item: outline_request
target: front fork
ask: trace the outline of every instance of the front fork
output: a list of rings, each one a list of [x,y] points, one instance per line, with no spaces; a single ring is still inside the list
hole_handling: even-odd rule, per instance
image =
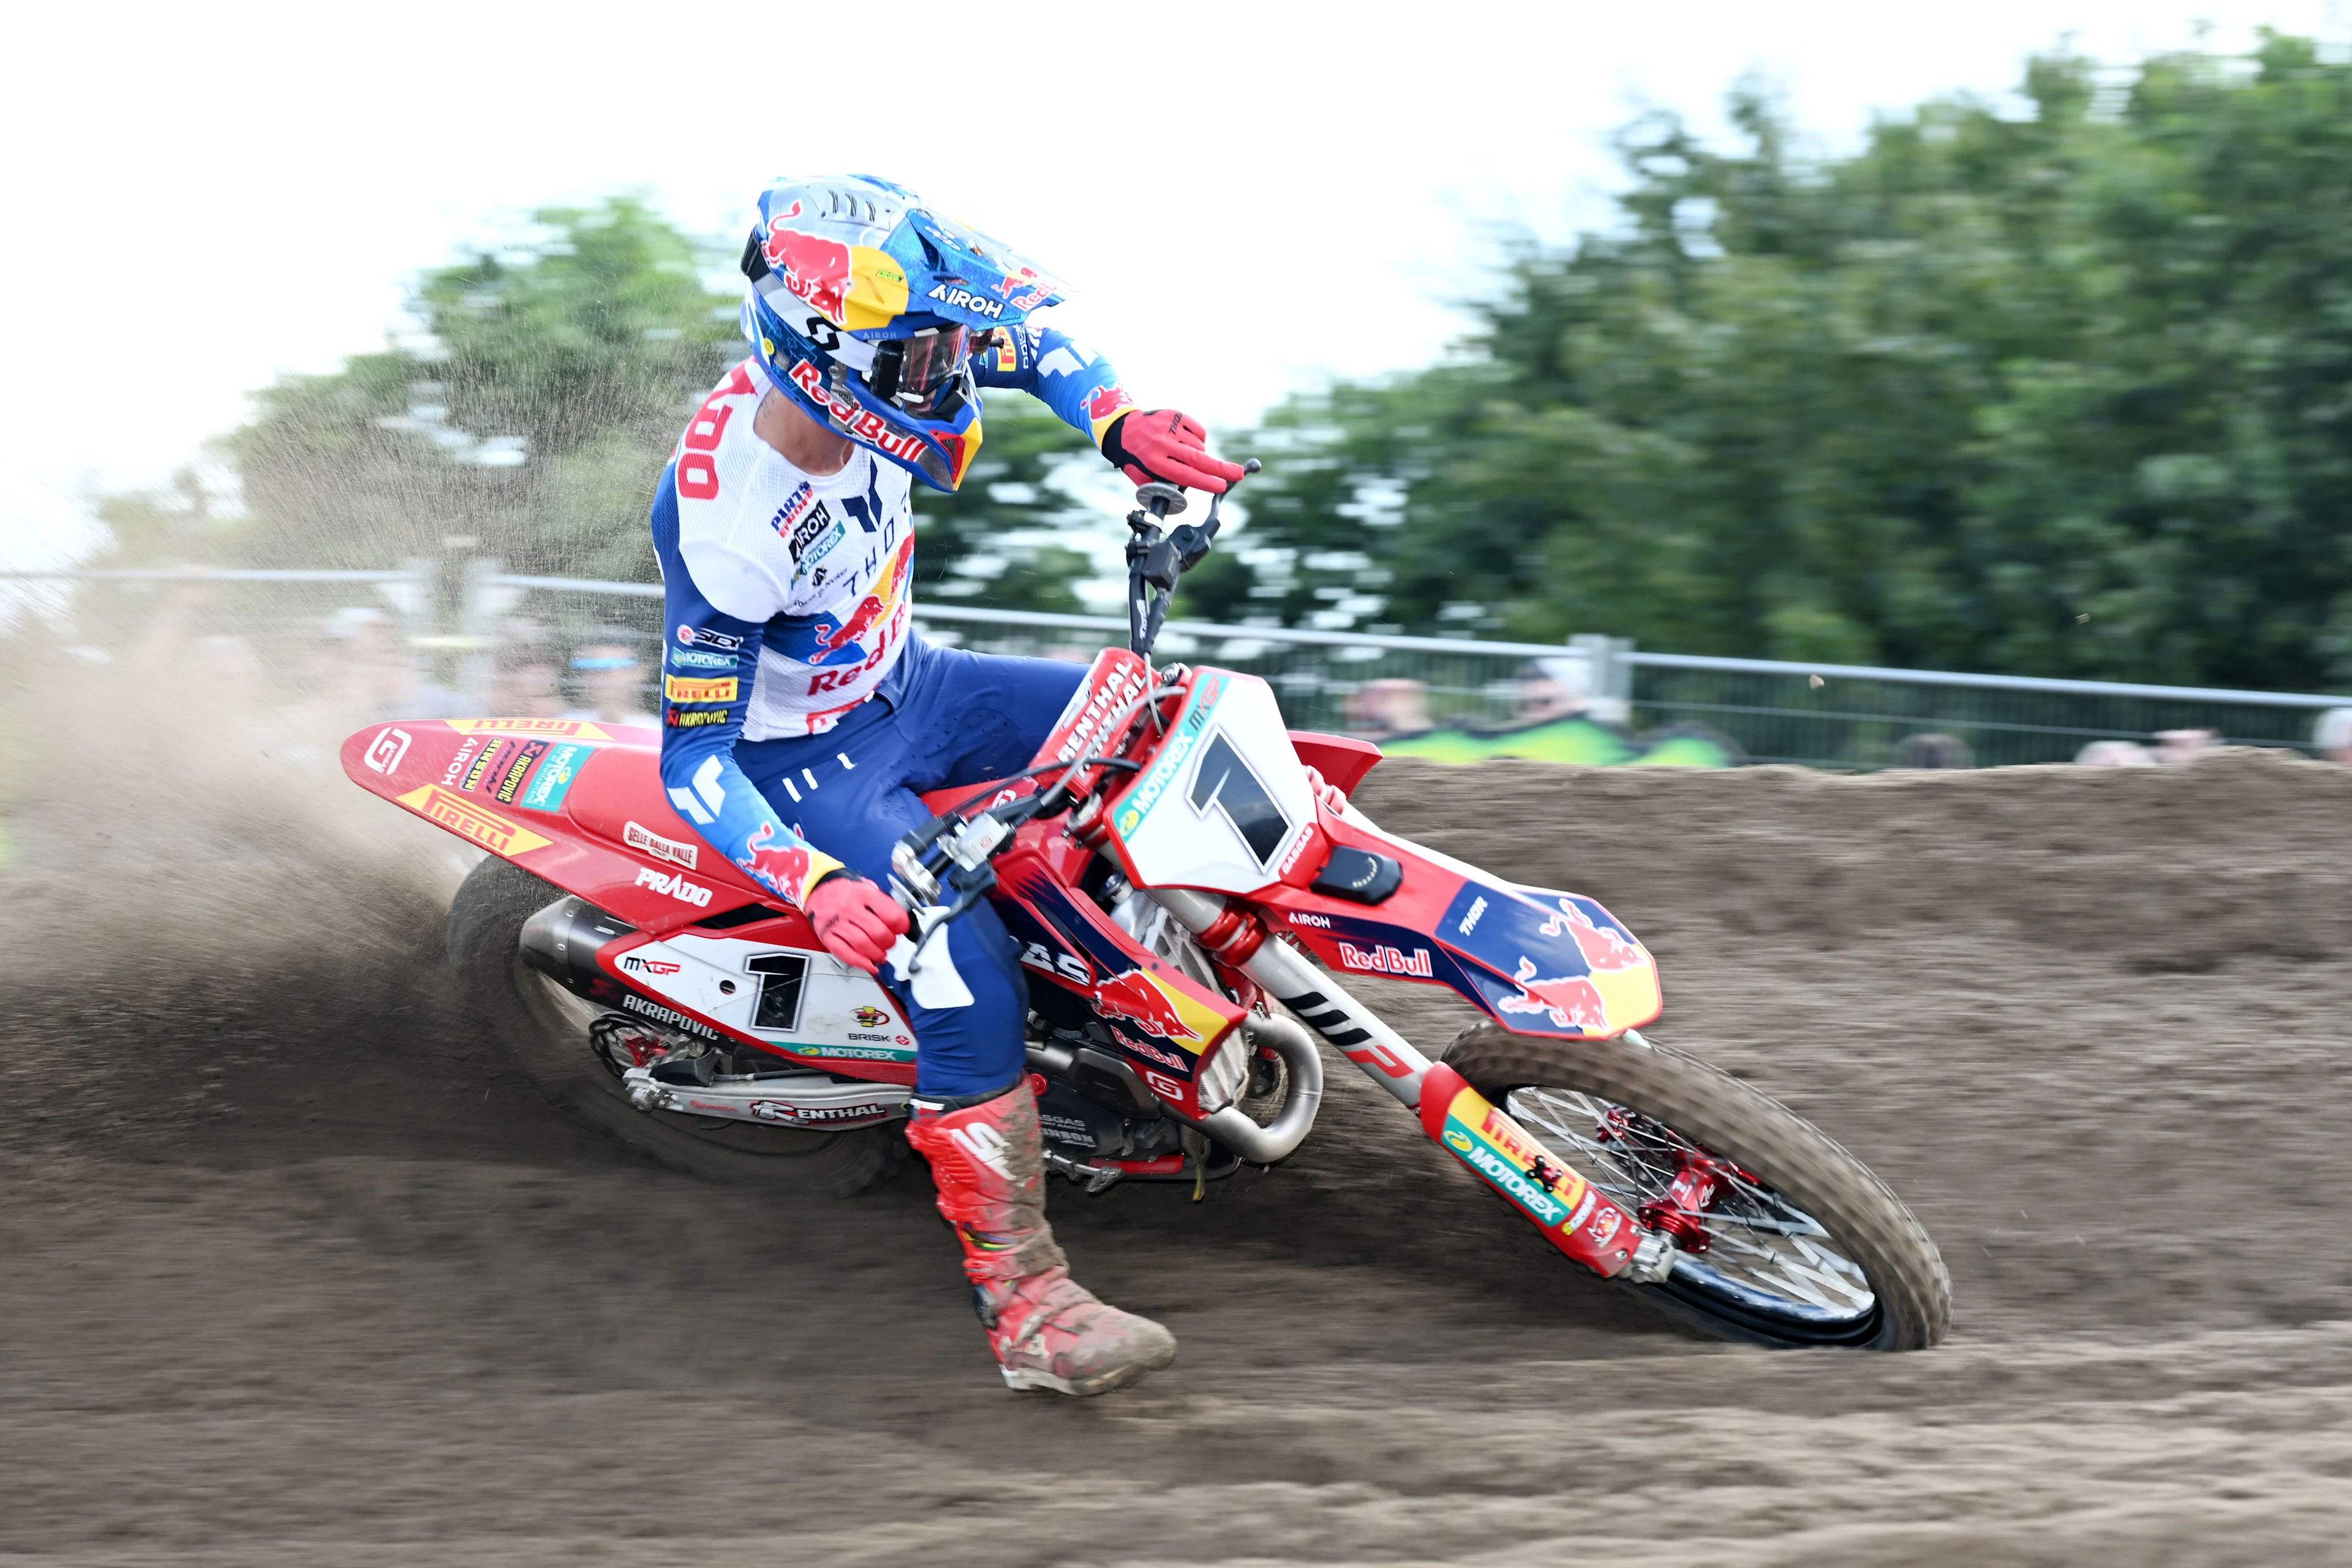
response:
[[[1665,1279],[1675,1255],[1670,1237],[1647,1230],[1444,1063],[1433,1063],[1293,949],[1274,939],[1256,916],[1215,896],[1186,889],[1153,889],[1149,892],[1219,961],[1249,975],[1418,1117],[1423,1131],[1526,1215],[1561,1253],[1601,1275],[1654,1282]]]

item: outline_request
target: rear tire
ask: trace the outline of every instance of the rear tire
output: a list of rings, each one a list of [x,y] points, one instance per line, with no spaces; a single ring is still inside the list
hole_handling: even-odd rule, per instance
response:
[[[1660,1285],[1629,1285],[1667,1313],[1722,1338],[1778,1348],[1833,1345],[1884,1351],[1922,1350],[1940,1341],[1950,1322],[1950,1281],[1937,1248],[1905,1205],[1859,1161],[1799,1116],[1750,1085],[1681,1053],[1632,1037],[1612,1040],[1535,1039],[1484,1023],[1463,1031],[1443,1058],[1489,1100],[1505,1106],[1514,1092],[1548,1089],[1579,1095],[1638,1112],[1750,1173],[1772,1194],[1821,1225],[1839,1255],[1859,1266],[1875,1301],[1861,1320],[1818,1326],[1757,1310],[1678,1274]],[[1590,1177],[1593,1162],[1535,1124],[1528,1130]],[[1630,1211],[1638,1205],[1603,1181],[1594,1184]]]
[[[509,862],[489,857],[471,871],[453,900],[447,926],[447,950],[472,1015],[553,1105],[666,1167],[719,1182],[845,1197],[887,1180],[909,1157],[901,1122],[829,1132],[728,1123],[704,1137],[691,1121],[665,1112],[640,1112],[627,1103],[616,1080],[592,1054],[586,1027],[599,1009],[566,993],[521,961],[518,939],[524,921],[564,892]]]

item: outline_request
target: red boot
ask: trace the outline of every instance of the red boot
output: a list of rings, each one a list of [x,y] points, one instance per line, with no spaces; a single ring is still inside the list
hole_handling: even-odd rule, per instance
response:
[[[954,1228],[965,1252],[965,1271],[976,1286],[976,1303],[1007,1385],[1090,1396],[1137,1380],[1173,1360],[1177,1342],[1158,1323],[1108,1306],[1073,1281],[1044,1215],[1040,1131],[1034,1097],[1025,1081],[981,1104],[945,1112],[919,1110],[908,1129],[908,1142],[930,1162],[940,1212]]]

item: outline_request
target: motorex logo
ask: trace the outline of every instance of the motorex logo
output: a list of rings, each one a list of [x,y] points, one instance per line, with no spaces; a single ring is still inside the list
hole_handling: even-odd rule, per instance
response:
[[[1558,1225],[1570,1213],[1566,1205],[1544,1192],[1497,1151],[1484,1142],[1478,1142],[1463,1156],[1467,1163],[1488,1178],[1547,1226]],[[1454,1145],[1449,1131],[1448,1143]]]
[[[1158,762],[1120,807],[1115,825],[1122,837],[1130,837],[1175,780],[1182,766],[1208,730],[1212,715],[1222,688],[1203,693],[1195,690],[1194,705],[1180,721]]]

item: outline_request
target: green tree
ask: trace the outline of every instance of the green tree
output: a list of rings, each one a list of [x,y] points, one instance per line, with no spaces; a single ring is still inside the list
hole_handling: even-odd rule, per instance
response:
[[[2152,59],[2116,91],[2082,58],[2046,57],[2027,71],[2022,116],[1954,99],[1879,123],[1854,157],[1811,164],[1799,159],[1769,100],[1750,89],[1733,100],[1743,147],[1717,152],[1665,118],[1637,122],[1620,142],[1631,178],[1618,227],[1557,253],[1522,247],[1460,355],[1425,372],[1292,399],[1255,436],[1270,472],[1254,484],[1243,555],[1216,587],[1223,604],[1282,619],[1547,638],[1599,630],[1682,651],[2310,689],[2352,678],[2352,67],[2323,61],[2310,42],[2272,36],[2251,60],[2189,55]]]

